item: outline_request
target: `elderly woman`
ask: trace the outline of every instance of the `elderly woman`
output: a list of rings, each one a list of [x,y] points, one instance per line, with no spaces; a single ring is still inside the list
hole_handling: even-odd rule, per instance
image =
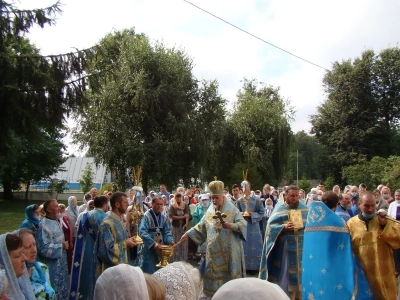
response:
[[[40,208],[37,204],[34,204],[27,206],[25,210],[25,220],[20,224],[20,228],[26,228],[32,230],[33,234],[35,234],[39,226],[40,220]]]
[[[71,195],[68,199],[68,206],[65,211],[66,216],[68,217],[69,222],[70,226],[71,224],[73,243],[76,238],[77,232],[75,225],[77,221],[78,215],[78,210],[77,201],[76,197],[72,196]]]
[[[26,259],[23,249],[21,237],[14,233],[8,233],[0,235],[0,268],[4,269],[5,271],[8,283],[8,288],[6,292],[7,299],[20,300],[34,300],[35,296],[33,292],[25,265]]]
[[[172,220],[172,232],[174,241],[179,241],[188,228],[189,216],[189,209],[188,205],[184,203],[183,198],[181,194],[175,193],[174,201],[170,209],[169,215]],[[188,261],[188,241],[186,241],[175,248],[173,256],[172,261]]]
[[[312,188],[305,203],[306,205],[310,206],[311,203],[315,201],[318,201],[318,189],[316,188]]]
[[[267,281],[256,278],[241,278],[232,280],[224,284],[215,294],[212,299],[214,300],[237,299],[252,299],[289,300],[289,298],[286,294],[278,285],[271,283]]]
[[[185,299],[198,299],[200,292],[202,284],[200,274],[198,269],[185,262],[175,262],[155,272],[153,276],[163,283],[167,290],[165,298],[166,300]]]
[[[99,300],[108,300],[112,299],[125,300],[149,300],[148,290],[143,272],[139,267],[135,267],[125,264],[121,264],[108,268],[102,273],[96,282],[94,293],[94,299]]]
[[[335,194],[340,195],[341,194],[340,187],[337,185],[335,185],[332,190]]]
[[[36,261],[37,255],[37,251],[36,242],[34,237],[32,233],[29,229],[20,229],[18,232],[19,236],[22,240],[22,244],[26,258],[27,271],[30,278],[31,286],[37,300],[52,300],[56,299],[55,292],[50,283],[49,273],[47,265]]]

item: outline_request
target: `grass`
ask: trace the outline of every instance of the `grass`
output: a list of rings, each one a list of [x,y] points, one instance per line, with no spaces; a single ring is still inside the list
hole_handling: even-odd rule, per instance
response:
[[[15,199],[13,200],[0,200],[0,234],[12,231],[18,229],[20,224],[25,218],[25,209],[28,205],[35,204],[41,205],[44,202],[38,201],[30,201]],[[58,203],[64,203],[67,207],[67,201],[58,201]]]

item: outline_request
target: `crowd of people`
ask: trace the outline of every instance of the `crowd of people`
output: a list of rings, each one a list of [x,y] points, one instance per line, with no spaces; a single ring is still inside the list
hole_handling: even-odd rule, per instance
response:
[[[246,177],[241,184],[234,184],[229,191],[221,181],[215,180],[208,185],[208,194],[195,187],[187,189],[180,186],[173,195],[162,183],[158,192],[151,191],[147,196],[138,185],[126,192],[105,192],[100,196],[96,188],[84,195],[80,207],[75,196],[69,197],[67,207],[50,198],[41,205],[32,204],[27,207],[19,230],[0,235],[0,299],[152,299],[326,299],[398,299],[397,281],[400,271],[400,191],[396,190],[393,198],[389,187],[381,185],[369,192],[363,183],[358,186],[346,186],[342,193],[339,186],[334,186],[332,191],[325,191],[325,185],[321,183],[307,193],[295,186],[288,186],[279,191],[266,183],[262,190],[253,190]],[[167,266],[159,268],[160,251],[165,244],[174,250]]]

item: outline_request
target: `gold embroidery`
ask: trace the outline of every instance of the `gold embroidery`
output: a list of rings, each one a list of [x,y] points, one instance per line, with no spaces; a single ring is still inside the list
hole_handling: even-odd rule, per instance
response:
[[[341,232],[346,233],[348,232],[348,229],[346,227],[328,226],[311,226],[305,228],[305,232],[325,231]]]

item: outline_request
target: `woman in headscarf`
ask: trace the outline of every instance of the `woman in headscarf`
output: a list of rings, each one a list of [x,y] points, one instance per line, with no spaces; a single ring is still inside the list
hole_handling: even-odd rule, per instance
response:
[[[0,235],[0,268],[5,270],[8,283],[8,288],[5,295],[11,300],[34,300],[35,298],[30,282],[28,274],[25,265],[26,257],[24,254],[21,237],[14,233],[8,233]]]
[[[286,294],[278,285],[271,283],[267,281],[256,278],[241,278],[232,280],[224,284],[214,295],[212,299],[215,300],[223,300],[227,299],[232,300],[240,299],[257,300],[262,299],[269,300],[289,300],[289,298]]]
[[[172,232],[174,241],[179,241],[184,234],[188,230],[189,214],[189,209],[188,205],[184,202],[180,193],[175,193],[174,200],[169,212],[170,216],[172,220]],[[171,261],[188,261],[188,241],[185,241],[174,249],[174,253]]]
[[[68,206],[65,211],[66,216],[68,217],[69,223],[71,227],[72,232],[73,244],[74,242],[77,234],[77,230],[75,226],[78,216],[78,210],[77,201],[76,197],[72,196],[71,195],[68,199]]]
[[[185,262],[175,262],[155,272],[153,276],[163,283],[167,290],[165,298],[166,300],[185,299],[191,300],[194,299],[198,299],[201,287],[201,279],[200,274],[198,269]]]
[[[142,271],[139,267],[135,267],[125,264],[121,264],[108,268],[102,273],[96,282],[94,293],[94,299],[99,300],[147,300],[149,299],[147,287],[144,275]]]
[[[20,228],[27,228],[33,231],[34,236],[38,228],[40,221],[40,208],[37,204],[33,204],[28,206],[27,206],[25,210],[25,220],[20,224]]]
[[[37,300],[52,300],[56,299],[55,292],[51,285],[49,275],[48,267],[44,264],[36,261],[37,255],[37,251],[35,238],[30,230],[25,228],[18,231],[19,236],[22,240],[22,243],[24,250],[26,258],[26,262],[25,262],[33,291]]]

